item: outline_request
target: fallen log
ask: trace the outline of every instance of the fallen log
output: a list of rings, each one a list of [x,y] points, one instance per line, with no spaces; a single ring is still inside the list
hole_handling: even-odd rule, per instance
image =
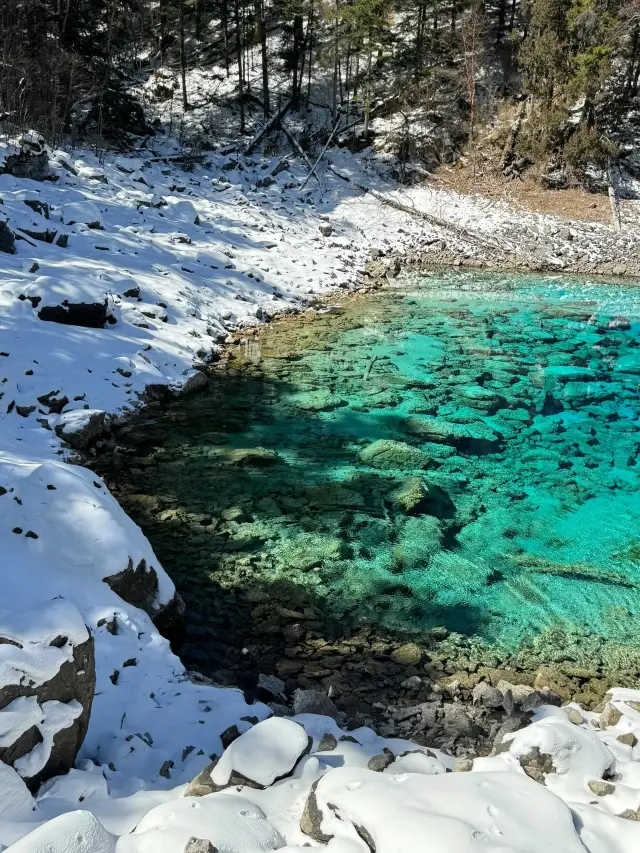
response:
[[[247,145],[242,152],[242,156],[248,156],[262,138],[284,117],[292,104],[292,100],[289,100],[264,126],[252,139]]]

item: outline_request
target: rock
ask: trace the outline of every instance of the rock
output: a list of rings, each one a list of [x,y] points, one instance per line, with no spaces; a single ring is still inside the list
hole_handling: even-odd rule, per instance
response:
[[[104,582],[125,601],[144,610],[151,617],[159,632],[170,641],[173,651],[183,643],[186,636],[186,627],[184,618],[185,608],[184,602],[177,591],[167,604],[158,604],[158,576],[153,566],[147,566],[146,561],[142,559],[135,568],[131,559],[127,567],[122,571],[114,575],[103,578]]]
[[[401,683],[401,688],[410,691],[414,692],[420,689],[422,685],[422,680],[419,676],[415,675],[411,676]]]
[[[453,768],[454,772],[471,772],[473,769],[473,759],[465,756],[462,756],[455,759],[454,766]]]
[[[423,417],[409,417],[404,422],[404,429],[411,434],[416,436],[427,442],[450,445],[455,447],[462,452],[477,455],[482,455],[498,452],[502,447],[504,442],[499,434],[486,425],[477,423],[471,424],[464,424],[450,423],[439,419]]]
[[[105,297],[104,301],[90,303],[86,302],[72,303],[65,299],[59,305],[44,305],[38,311],[38,318],[43,321],[89,328],[104,328],[109,319],[108,301]]]
[[[427,500],[429,490],[421,477],[413,477],[406,480],[395,490],[390,495],[391,501],[407,514],[419,512]]]
[[[73,202],[64,206],[63,213],[63,222],[68,225],[84,224],[90,229],[103,230],[104,226],[100,213],[97,207],[93,202],[84,201],[82,202]]]
[[[616,740],[621,743],[629,746],[633,747],[638,743],[636,736],[632,732],[628,732],[617,736]]]
[[[31,790],[36,790],[44,780],[65,773],[72,767],[87,730],[95,686],[94,643],[85,626],[81,615],[75,606],[63,599],[55,599],[23,612],[1,612],[0,617],[0,708],[3,713],[3,732],[0,750],[0,761],[15,768]],[[39,749],[34,749],[40,744],[46,744]]]
[[[640,810],[626,809],[616,816],[629,820],[640,821]]]
[[[85,449],[103,434],[104,429],[106,413],[100,410],[82,409],[68,412],[61,415],[60,420],[55,427],[56,434],[67,444],[77,450]]]
[[[210,840],[190,837],[184,849],[183,853],[218,853],[218,848],[214,847]]]
[[[282,457],[275,451],[259,447],[253,448],[244,448],[234,449],[226,451],[222,454],[224,459],[230,464],[242,467],[270,467],[282,462]]]
[[[197,370],[185,378],[180,387],[179,393],[183,395],[189,394],[206,387],[208,384],[208,378],[205,373]]]
[[[569,701],[575,691],[575,687],[569,678],[558,671],[548,667],[541,667],[537,672],[533,684],[534,688],[541,689],[548,688],[564,700]]]
[[[0,173],[10,174],[17,178],[20,178],[41,181],[45,180],[49,175],[49,162],[47,153],[44,149],[39,151],[33,150],[24,150],[17,154],[13,154],[6,157],[2,166],[0,166]]]
[[[622,718],[622,714],[620,710],[609,701],[605,706],[600,717],[600,728],[607,728],[615,726],[620,720]]]
[[[393,440],[382,439],[370,444],[360,452],[359,457],[363,463],[373,467],[385,470],[394,469],[405,470],[426,468],[431,462],[431,457],[419,449],[405,443]]]
[[[301,726],[291,720],[273,716],[257,724],[234,740],[224,752],[220,759],[214,762],[188,786],[187,796],[202,796],[208,793],[221,791],[228,787],[245,785],[257,789],[262,789],[291,774],[302,757],[310,752],[313,742]]]
[[[589,780],[588,786],[592,793],[600,797],[615,793],[615,785],[612,784],[603,780]]]
[[[267,675],[260,673],[258,680],[258,700],[266,702],[277,697],[284,697],[285,693],[285,682],[281,679],[274,675]]]
[[[337,740],[333,734],[329,733],[325,733],[322,737],[317,748],[316,752],[326,752],[335,750],[337,746]]]
[[[212,781],[211,774],[219,760],[216,756],[213,761],[202,770],[188,785],[184,793],[184,797],[202,797],[212,793],[217,790]]]
[[[462,704],[455,703],[444,707],[444,714],[443,727],[446,735],[453,738],[464,737],[476,737],[480,730]]]
[[[293,709],[295,715],[308,713],[328,716],[336,719],[338,712],[336,707],[332,700],[325,694],[317,690],[313,690],[297,689],[294,694],[294,702]]]
[[[545,784],[546,775],[555,772],[552,756],[549,754],[541,752],[538,747],[534,747],[527,753],[518,757],[519,762],[524,771],[529,777],[542,784]]]
[[[414,666],[420,663],[422,656],[422,650],[414,643],[407,643],[394,650],[391,655],[392,660],[399,666]]]
[[[474,704],[480,704],[489,708],[497,708],[502,706],[503,700],[503,694],[498,688],[491,686],[487,681],[480,681],[474,688],[472,692],[472,697]]]
[[[317,227],[322,236],[327,237],[331,236],[333,232],[333,226],[329,223],[322,223]]]
[[[383,753],[370,758],[367,764],[368,769],[377,772],[382,772],[390,766],[395,761],[395,757],[392,751],[388,748],[384,748]]]
[[[16,250],[15,243],[15,235],[4,221],[0,220],[0,252],[11,254],[15,254]]]
[[[570,722],[576,725],[581,725],[586,721],[578,709],[574,707],[567,707],[565,711]]]
[[[240,737],[240,733],[236,725],[232,724],[220,734],[220,737],[222,744],[225,749],[229,746],[239,737]]]
[[[318,842],[326,844],[331,840],[332,836],[327,835],[322,832],[321,827],[323,819],[323,814],[318,805],[316,793],[320,780],[317,780],[312,786],[310,791],[301,817],[300,826],[301,831]]]
[[[88,811],[78,809],[45,821],[11,845],[12,853],[74,853],[115,853],[118,838],[106,830],[102,823]],[[27,830],[26,824],[23,831]]]

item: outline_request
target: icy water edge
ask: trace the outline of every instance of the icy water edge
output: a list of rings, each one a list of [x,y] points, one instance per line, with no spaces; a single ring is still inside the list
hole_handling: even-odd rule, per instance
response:
[[[568,647],[589,638],[588,653],[573,655],[574,662],[617,671],[637,670],[640,620],[640,495],[637,476],[640,445],[640,294],[635,288],[551,277],[519,278],[473,273],[410,275],[376,295],[349,300],[336,312],[277,321],[234,349],[226,370],[213,378],[208,393],[176,402],[122,443],[116,490],[125,507],[141,525],[186,600],[207,657],[237,636],[238,598],[247,597],[254,612],[272,598],[294,607],[310,603],[343,636],[364,625],[386,634],[417,639],[455,632],[482,647],[510,652],[542,643],[550,660],[573,659]]]

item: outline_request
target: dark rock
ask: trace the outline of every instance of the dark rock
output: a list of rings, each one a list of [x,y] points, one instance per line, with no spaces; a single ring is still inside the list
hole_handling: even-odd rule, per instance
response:
[[[37,314],[40,320],[90,328],[104,328],[108,319],[108,301],[105,297],[104,302],[90,303],[70,303],[66,299],[59,305],[43,306]]]
[[[332,700],[325,694],[317,690],[311,690],[297,689],[294,695],[294,714],[305,714],[305,713],[325,715],[336,719],[338,711]]]
[[[368,762],[367,766],[369,770],[376,772],[382,772],[395,761],[395,757],[392,751],[387,748],[384,748],[383,753],[372,757]]]
[[[15,236],[14,234],[5,222],[0,220],[0,252],[11,254],[15,254],[16,250],[15,243]]]
[[[31,208],[34,212],[40,214],[46,219],[50,219],[50,211],[49,206],[46,202],[39,199],[25,199],[24,204]]]
[[[235,723],[226,729],[221,733],[220,737],[222,744],[225,749],[234,741],[241,735]]]
[[[117,574],[102,579],[108,586],[125,601],[144,610],[152,619],[159,632],[169,640],[174,651],[181,646],[186,637],[185,610],[184,602],[177,592],[167,604],[161,606],[157,605],[158,583],[157,573],[153,567],[148,567],[144,559],[135,567],[130,559],[127,568]]]
[[[17,178],[22,178],[40,181],[45,180],[49,175],[49,162],[46,150],[34,151],[36,150],[24,150],[19,153],[10,155],[5,158],[4,164],[0,169],[0,173],[10,174]]]
[[[316,752],[325,752],[334,751],[336,748],[338,743],[334,735],[330,733],[325,733],[322,737],[317,748]]]
[[[88,416],[85,423],[79,428],[73,429],[73,421],[69,422],[64,421],[56,425],[55,430],[56,434],[66,443],[75,449],[80,450],[86,448],[102,435],[104,430],[106,417],[105,412],[98,410],[87,411]]]

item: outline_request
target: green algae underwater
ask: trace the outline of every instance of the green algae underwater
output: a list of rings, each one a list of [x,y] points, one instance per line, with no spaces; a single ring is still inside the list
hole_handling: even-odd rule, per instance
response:
[[[381,630],[414,638],[438,625],[509,651],[551,629],[585,632],[637,647],[640,624],[640,290],[628,286],[555,277],[522,277],[462,272],[407,274],[376,293],[347,300],[339,307],[276,321],[232,348],[226,369],[213,377],[207,392],[175,402],[145,426],[129,464],[134,466],[135,486],[129,486],[125,507],[142,526],[195,616],[203,622],[214,609],[211,596],[253,587],[305,589],[338,626],[369,624]]]

